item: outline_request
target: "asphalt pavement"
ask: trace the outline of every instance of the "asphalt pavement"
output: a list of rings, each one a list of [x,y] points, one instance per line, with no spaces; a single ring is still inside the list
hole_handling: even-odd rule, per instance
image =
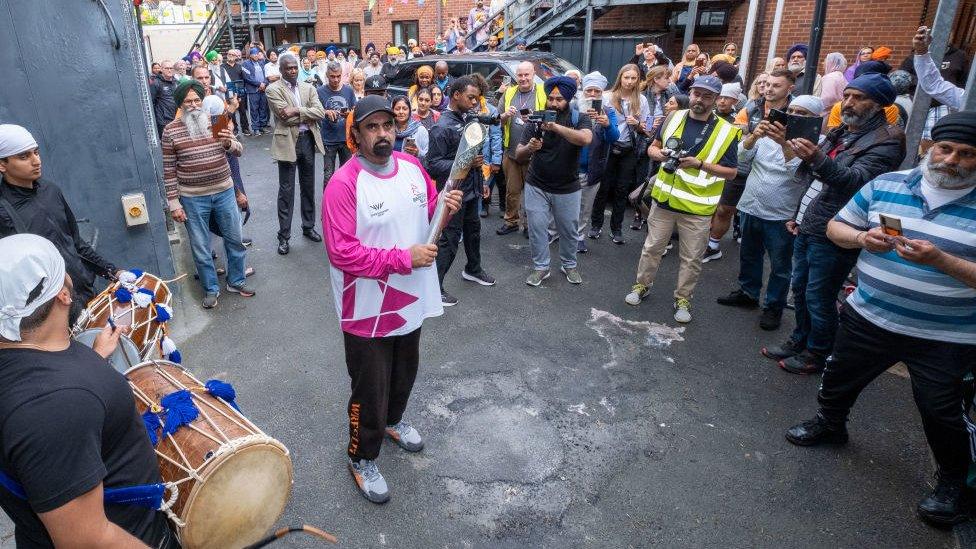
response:
[[[758,353],[761,346],[785,340],[793,324],[789,314],[778,332],[763,332],[757,325],[759,312],[723,308],[714,299],[732,289],[739,265],[735,242],[725,239],[723,259],[706,264],[693,301],[693,323],[681,327],[672,320],[672,297],[678,262],[675,251],[665,257],[655,286],[642,306],[632,307],[622,301],[632,282],[644,234],[625,227],[627,244],[617,247],[604,235],[579,261],[584,284],[572,287],[558,272],[557,248],[553,276],[536,289],[523,283],[531,268],[528,241],[519,234],[498,237],[494,232],[500,222],[495,205],[482,227],[483,266],[498,282],[488,289],[460,279],[463,251],[450,272],[445,286],[461,303],[423,325],[420,371],[406,415],[426,438],[426,449],[411,456],[387,441],[378,462],[391,488],[392,500],[381,507],[367,502],[355,489],[345,465],[349,384],[323,245],[302,238],[296,218],[290,255],[276,254],[277,167],[269,157],[270,137],[244,138],[242,168],[253,214],[244,232],[255,240],[247,261],[258,273],[249,280],[259,293],[249,300],[225,292],[212,312],[199,308],[200,290],[192,277],[184,282],[177,335],[186,365],[202,380],[217,376],[234,384],[243,413],[291,450],[295,468],[292,499],[279,524],[308,523],[335,533],[343,547],[444,548],[601,547],[955,547],[952,532],[933,529],[915,518],[914,505],[931,489],[933,468],[907,378],[885,373],[863,393],[851,417],[851,442],[842,448],[797,448],[784,441],[783,429],[814,414],[818,378],[788,375]],[[276,547],[319,547],[309,539],[291,536]],[[316,195],[321,191],[321,170],[317,168]]]

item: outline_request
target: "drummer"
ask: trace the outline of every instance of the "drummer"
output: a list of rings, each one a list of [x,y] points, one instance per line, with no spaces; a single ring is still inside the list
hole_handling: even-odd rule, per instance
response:
[[[94,350],[69,338],[68,316],[73,300],[73,282],[60,251],[49,240],[33,234],[21,234],[0,238],[0,332],[0,505],[15,524],[16,547],[53,547],[58,546],[179,548],[163,513],[142,507],[104,504],[103,487],[129,487],[161,482],[157,460],[127,382],[104,359],[116,349],[122,329],[106,328],[94,341]],[[14,493],[20,487],[27,500]]]
[[[0,129],[0,238],[21,232],[39,235],[51,241],[61,253],[66,263],[67,272],[75,284],[76,299],[71,311],[70,322],[74,322],[78,315],[95,293],[94,282],[96,276],[114,279],[119,271],[114,265],[103,258],[80,236],[75,216],[57,185],[41,178],[41,157],[38,144],[28,130],[15,124],[1,124]]]

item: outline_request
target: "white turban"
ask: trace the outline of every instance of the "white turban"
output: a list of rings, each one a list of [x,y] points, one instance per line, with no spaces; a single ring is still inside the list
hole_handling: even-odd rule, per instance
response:
[[[21,319],[29,316],[41,306],[55,297],[64,285],[65,275],[65,262],[57,248],[48,240],[38,235],[23,233],[0,239],[0,257],[5,258],[0,264],[0,336],[10,341],[21,341],[20,326]],[[34,295],[39,286],[41,293]]]
[[[608,82],[607,78],[597,71],[588,74],[583,77],[581,89],[594,88],[599,88],[601,91],[606,89]]]
[[[737,100],[740,98],[741,92],[741,86],[737,83],[734,82],[732,83],[723,84],[719,97],[726,97],[733,98]]]
[[[30,132],[21,126],[12,124],[2,124],[0,127],[0,158],[6,158],[37,148],[38,144]]]
[[[791,101],[790,106],[797,106],[805,109],[809,111],[815,116],[821,116],[825,110],[823,102],[819,97],[810,95],[799,95]]]

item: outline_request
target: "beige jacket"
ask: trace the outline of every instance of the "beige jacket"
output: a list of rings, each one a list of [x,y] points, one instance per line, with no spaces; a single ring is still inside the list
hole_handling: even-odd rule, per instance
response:
[[[318,152],[324,154],[324,148],[320,133],[320,121],[326,116],[325,111],[318,97],[316,89],[310,84],[303,82],[298,82],[301,104],[297,105],[286,81],[282,78],[274,82],[267,87],[265,92],[271,114],[274,118],[274,130],[271,151],[271,155],[274,160],[292,162],[296,161],[296,144],[299,134],[299,126],[304,122],[312,133]],[[282,120],[279,115],[279,111],[286,107],[299,107],[300,115],[287,120]]]

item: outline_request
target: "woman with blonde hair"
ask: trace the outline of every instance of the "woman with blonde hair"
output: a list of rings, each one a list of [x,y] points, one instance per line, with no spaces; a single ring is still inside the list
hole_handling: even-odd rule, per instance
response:
[[[633,187],[637,182],[637,166],[640,155],[646,154],[646,150],[642,150],[648,129],[653,123],[653,113],[650,109],[646,97],[640,93],[640,70],[636,64],[627,64],[620,69],[614,84],[604,98],[618,113],[618,127],[621,136],[612,144],[605,171],[606,177],[597,194],[591,216],[591,228],[588,235],[592,240],[600,237],[605,216],[604,211],[608,198],[612,195],[613,200],[610,227],[611,238],[614,243],[620,245],[624,244],[621,228],[628,196]]]
[[[362,68],[356,68],[351,72],[350,79],[350,83],[357,101],[365,97],[365,74]]]
[[[768,73],[762,72],[757,74],[752,83],[748,92],[747,96],[750,101],[754,101],[765,95],[766,85],[768,77]]]

